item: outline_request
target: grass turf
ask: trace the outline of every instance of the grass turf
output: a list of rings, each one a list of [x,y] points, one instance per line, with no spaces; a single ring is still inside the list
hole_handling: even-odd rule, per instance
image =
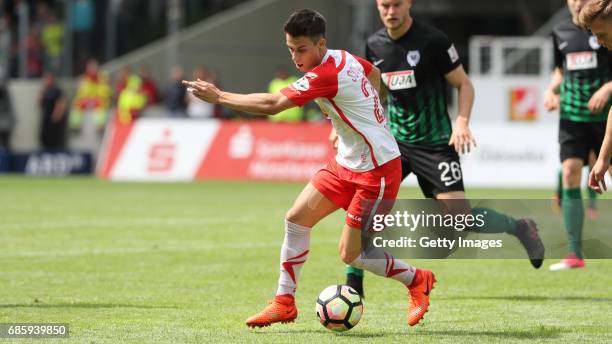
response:
[[[2,177],[0,183],[0,255],[2,262],[0,273],[0,323],[57,322],[70,324],[71,338],[53,342],[98,343],[123,343],[318,342],[445,343],[468,342],[611,342],[612,334],[609,326],[612,313],[612,260],[589,260],[585,270],[554,273],[546,271],[549,261],[537,272],[524,260],[445,260],[411,261],[416,266],[434,269],[439,282],[432,294],[432,305],[421,325],[411,328],[405,326],[407,301],[404,288],[396,282],[366,275],[366,308],[363,320],[355,329],[343,334],[333,334],[319,325],[314,310],[315,298],[324,287],[344,281],[344,266],[336,253],[343,213],[338,212],[321,222],[313,231],[311,255],[303,270],[297,299],[300,315],[296,323],[252,330],[243,325],[245,318],[262,308],[275,291],[284,213],[302,188],[302,184],[219,182],[174,184],[112,183],[86,178],[51,179]],[[514,190],[469,190],[468,196],[486,198],[549,198],[550,190]],[[421,197],[416,189],[402,189],[400,197]],[[41,340],[13,339],[17,343],[36,342]]]

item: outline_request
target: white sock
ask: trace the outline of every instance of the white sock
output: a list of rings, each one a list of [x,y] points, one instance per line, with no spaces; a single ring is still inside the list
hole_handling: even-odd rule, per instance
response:
[[[380,257],[382,258],[362,258],[361,254],[352,262],[350,264],[351,266],[369,271],[377,275],[394,279],[399,281],[408,286],[410,285],[415,275],[416,269],[400,260],[396,260],[393,256],[383,251]]]
[[[285,220],[285,235],[283,244],[281,248],[280,261],[280,276],[278,282],[278,287],[276,295],[290,294],[295,295],[297,283],[302,266],[308,257],[310,242],[310,234],[311,228],[299,225]]]

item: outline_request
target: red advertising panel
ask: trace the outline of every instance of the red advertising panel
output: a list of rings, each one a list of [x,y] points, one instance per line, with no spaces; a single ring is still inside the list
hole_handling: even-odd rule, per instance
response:
[[[328,140],[331,127],[328,123],[312,124],[273,123],[262,121],[223,122],[196,175],[196,179],[245,179],[268,180],[303,181],[308,179],[335,154]]]

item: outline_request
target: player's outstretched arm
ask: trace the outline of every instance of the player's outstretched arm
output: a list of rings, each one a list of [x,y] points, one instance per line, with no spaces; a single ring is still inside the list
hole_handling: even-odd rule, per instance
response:
[[[198,79],[195,81],[183,81],[183,85],[191,88],[194,95],[200,99],[209,103],[218,104],[239,111],[260,115],[274,115],[286,109],[297,106],[286,97],[286,96],[279,92],[273,94],[267,93],[241,94],[233,93],[222,91],[212,84]]]
[[[548,112],[558,109],[560,101],[559,99],[560,87],[562,83],[563,77],[563,73],[561,67],[556,67],[548,87],[544,94],[544,107]]]
[[[452,71],[445,75],[446,80],[454,87],[458,90],[458,102],[459,110],[455,125],[448,145],[452,145],[458,153],[469,153],[473,147],[476,147],[476,142],[470,131],[469,126],[470,117],[475,95],[474,87],[462,66],[459,66]]]

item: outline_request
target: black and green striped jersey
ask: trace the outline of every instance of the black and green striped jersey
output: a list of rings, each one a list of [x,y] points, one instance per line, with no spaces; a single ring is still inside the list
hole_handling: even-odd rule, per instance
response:
[[[415,20],[406,34],[396,40],[391,39],[384,28],[369,37],[366,46],[366,58],[381,70],[383,82],[389,91],[387,99],[388,105],[387,109],[391,131],[397,140],[409,143],[436,145],[448,142],[453,131],[447,108],[447,84],[444,76],[461,65],[457,51],[444,33],[433,27]]]
[[[609,102],[601,113],[591,113],[588,108],[588,103],[594,93],[606,83],[612,80],[612,53],[598,44],[596,37],[574,24],[569,16],[553,28],[553,38],[555,62],[556,67],[562,68],[563,76],[560,93],[560,119],[578,122],[598,122],[606,120],[611,103]]]

